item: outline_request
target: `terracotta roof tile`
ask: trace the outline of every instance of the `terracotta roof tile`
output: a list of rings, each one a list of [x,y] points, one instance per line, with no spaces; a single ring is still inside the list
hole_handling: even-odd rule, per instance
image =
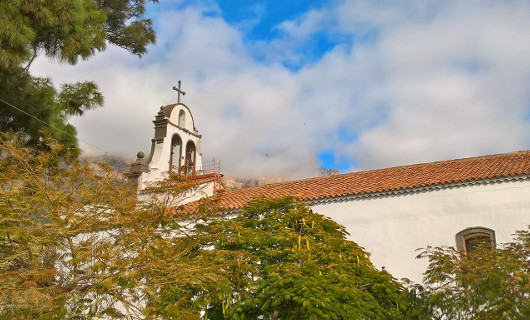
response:
[[[311,201],[346,196],[358,195],[392,191],[470,181],[525,175],[530,174],[530,150],[502,154],[485,156],[396,167],[306,179],[269,184],[227,192],[220,194],[215,197],[222,209],[231,210],[243,207],[249,201],[260,196],[271,197],[293,196],[305,201]],[[193,212],[197,207],[197,202],[185,205],[185,212]]]
[[[217,173],[207,173],[205,174],[201,174],[193,176],[190,177],[189,182],[194,184],[196,185],[211,182],[221,181],[221,175]]]

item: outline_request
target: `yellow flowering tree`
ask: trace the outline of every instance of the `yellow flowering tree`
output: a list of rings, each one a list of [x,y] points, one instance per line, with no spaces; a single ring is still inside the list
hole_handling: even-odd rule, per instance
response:
[[[204,290],[218,290],[223,278],[219,275],[216,261],[206,256],[190,256],[186,254],[196,241],[186,235],[187,225],[193,222],[191,217],[181,218],[170,215],[168,211],[174,203],[156,200],[138,204],[135,190],[122,178],[106,165],[75,162],[65,163],[63,147],[50,140],[43,149],[28,148],[24,140],[27,135],[0,134],[0,319],[122,319],[143,319],[160,313],[157,302],[162,289],[170,285],[176,287],[200,286]],[[190,189],[190,184],[180,182],[187,177],[174,177],[169,181],[163,181],[161,185],[172,183],[176,195]],[[173,317],[183,318],[194,313],[185,307],[170,310]]]

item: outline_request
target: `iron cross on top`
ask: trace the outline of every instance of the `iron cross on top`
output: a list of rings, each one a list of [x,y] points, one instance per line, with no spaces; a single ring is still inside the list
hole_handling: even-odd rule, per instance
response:
[[[173,89],[174,90],[178,92],[178,98],[177,103],[180,103],[180,94],[185,95],[185,92],[181,90],[181,82],[179,79],[178,83],[178,87],[174,86]]]

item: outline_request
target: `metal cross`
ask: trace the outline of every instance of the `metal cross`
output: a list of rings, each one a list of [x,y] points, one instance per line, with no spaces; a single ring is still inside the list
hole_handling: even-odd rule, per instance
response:
[[[185,92],[181,90],[181,80],[179,80],[178,83],[178,89],[175,85],[172,89],[178,92],[178,99],[177,103],[180,103],[180,94],[185,95]]]

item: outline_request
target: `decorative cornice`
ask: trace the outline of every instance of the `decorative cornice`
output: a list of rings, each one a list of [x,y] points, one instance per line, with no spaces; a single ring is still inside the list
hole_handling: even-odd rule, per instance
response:
[[[461,182],[426,186],[381,192],[368,193],[352,195],[331,197],[313,200],[306,200],[305,202],[312,204],[325,204],[360,200],[365,199],[375,199],[414,194],[444,190],[448,189],[468,187],[478,185],[483,185],[498,184],[506,182],[530,180],[530,175],[523,175],[519,176],[494,178],[492,179],[472,180]]]
[[[168,119],[168,123],[177,128],[187,133],[200,139],[202,138],[202,135],[198,134],[180,126],[174,123]]]

